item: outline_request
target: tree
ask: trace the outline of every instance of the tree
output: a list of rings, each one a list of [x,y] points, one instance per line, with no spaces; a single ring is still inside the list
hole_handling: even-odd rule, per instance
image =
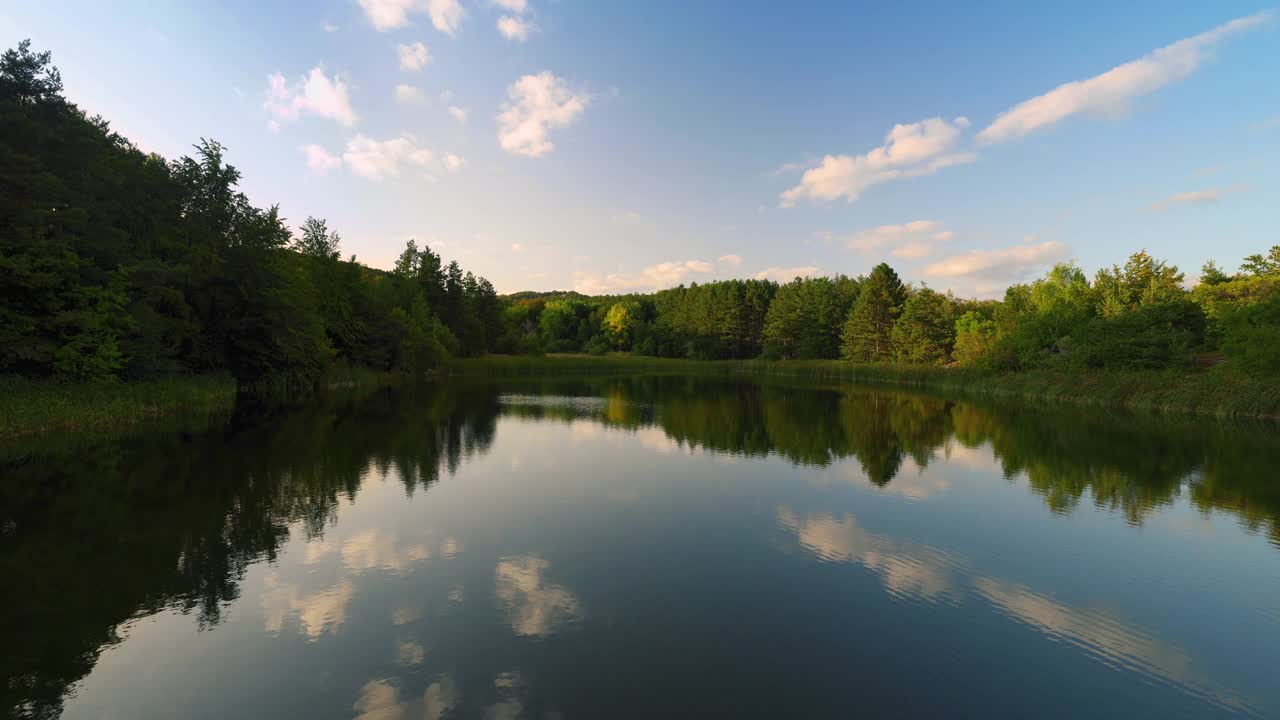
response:
[[[1250,374],[1267,377],[1280,377],[1280,296],[1274,296],[1268,301],[1228,311],[1223,318],[1223,350],[1232,363]]]
[[[34,53],[30,52],[30,39],[23,39],[17,49],[9,49],[0,58],[0,97],[23,104],[60,101],[63,88],[60,73],[51,63],[51,52]]]
[[[1241,266],[1242,271],[1253,276],[1263,277],[1280,275],[1280,244],[1271,248],[1266,256],[1259,254],[1253,254],[1246,257]]]
[[[862,285],[861,290],[844,327],[842,338],[842,353],[845,359],[861,362],[880,362],[890,359],[892,350],[890,335],[906,299],[906,289],[895,271],[888,264],[882,263],[874,268]]]
[[[603,325],[609,341],[614,348],[621,350],[630,349],[632,337],[637,324],[637,312],[638,308],[635,303],[616,303],[610,307],[605,317]]]
[[[948,360],[955,341],[955,326],[950,298],[926,288],[922,288],[910,295],[904,303],[902,313],[894,325],[890,337],[893,359],[898,362],[920,364],[945,364]]]
[[[991,363],[995,342],[998,335],[998,327],[995,321],[976,311],[970,311],[963,314],[955,323],[955,341],[953,359],[962,367],[983,367]]]
[[[301,229],[301,237],[294,243],[294,249],[304,255],[334,261],[338,260],[340,256],[340,237],[336,232],[332,233],[328,230],[326,222],[322,219],[318,219],[309,216],[305,221]]]
[[[1116,267],[1100,270],[1095,277],[1094,286],[1098,296],[1099,314],[1110,317],[1142,306],[1181,300],[1187,292],[1181,287],[1185,276],[1176,267],[1153,258],[1144,250],[1131,255],[1123,268]]]

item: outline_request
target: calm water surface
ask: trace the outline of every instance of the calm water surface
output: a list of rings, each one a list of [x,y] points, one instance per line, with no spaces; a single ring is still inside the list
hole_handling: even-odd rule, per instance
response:
[[[63,718],[490,718],[975,716],[988,717],[1199,717],[1280,715],[1280,440],[1276,428],[1007,407],[861,388],[666,377],[462,383],[338,399],[288,410],[242,407],[224,426],[111,440],[53,439],[0,455],[0,631],[4,642],[0,714]]]

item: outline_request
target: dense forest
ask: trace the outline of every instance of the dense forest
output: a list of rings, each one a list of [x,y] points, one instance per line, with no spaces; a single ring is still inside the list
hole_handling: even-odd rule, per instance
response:
[[[497,353],[623,352],[695,359],[846,359],[854,362],[949,365],[1009,370],[1036,368],[1165,369],[1226,359],[1249,374],[1280,374],[1280,245],[1244,259],[1238,274],[1228,275],[1210,261],[1189,291],[1183,271],[1142,251],[1090,278],[1074,264],[1060,264],[1034,282],[1013,285],[1000,300],[972,301],[905,283],[889,265],[880,263],[866,276],[798,278],[784,285],[765,280],[732,280],[624,296],[588,297],[573,293],[497,295],[491,284],[410,240],[393,269],[383,271],[340,256],[340,236],[319,219],[306,218],[296,236],[276,208],[258,209],[236,189],[240,176],[215,141],[201,140],[193,156],[171,161],[139,150],[98,117],[89,117],[66,99],[49,53],[33,53],[26,41],[0,58],[0,374],[74,381],[151,378],[162,375],[229,372],[244,386],[267,382],[316,383],[334,368],[359,367],[415,373],[436,369],[449,357]]]
[[[240,177],[217,142],[201,140],[193,156],[172,161],[140,151],[99,117],[88,117],[62,96],[62,82],[47,53],[33,53],[26,42],[0,57],[0,373],[68,380],[138,379],[167,374],[230,372],[244,386],[264,382],[312,383],[339,365],[417,372],[436,367],[444,357],[490,351],[501,333],[502,307],[491,284],[410,240],[392,272],[377,270],[340,256],[340,237],[321,220],[307,218],[296,237],[276,208],[255,208],[236,187]]]

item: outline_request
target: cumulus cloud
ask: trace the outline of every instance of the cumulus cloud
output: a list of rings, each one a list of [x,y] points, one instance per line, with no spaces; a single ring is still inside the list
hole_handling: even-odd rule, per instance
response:
[[[401,44],[397,46],[397,52],[400,68],[407,71],[417,71],[429,64],[432,58],[426,46],[420,42],[415,42],[411,44]]]
[[[468,115],[468,111],[464,108],[457,106],[449,106],[448,111],[453,118],[460,123],[465,124],[467,121]]]
[[[458,0],[428,0],[428,12],[432,23],[437,29],[450,35],[454,34],[462,22],[465,12]]]
[[[303,148],[307,158],[308,167],[316,174],[323,175],[342,166],[342,158],[332,154],[319,145],[309,144]]]
[[[296,84],[290,85],[280,72],[269,75],[269,85],[264,106],[276,121],[297,121],[301,115],[306,114],[334,120],[344,126],[352,126],[359,120],[351,105],[348,87],[344,79],[336,74],[330,79],[318,65]]]
[[[1024,280],[1036,272],[1054,263],[1066,259],[1069,249],[1065,244],[1056,241],[1036,242],[1034,237],[1029,237],[1026,243],[998,249],[976,250],[951,256],[926,266],[923,272],[925,276],[948,282],[953,290],[976,295],[986,295],[998,292],[1007,284]]]
[[[408,13],[414,9],[416,4],[415,0],[358,0],[358,3],[376,30],[385,31],[408,24]]]
[[[954,232],[943,229],[940,222],[929,220],[918,220],[899,225],[884,225],[854,233],[848,241],[848,247],[867,254],[882,254],[886,252],[894,257],[909,259],[918,259],[933,253],[937,243],[946,241],[954,237]]]
[[[815,266],[783,267],[774,266],[756,273],[754,277],[758,280],[772,280],[778,282],[789,282],[797,277],[811,277],[819,274],[819,269]]]
[[[435,27],[446,34],[453,35],[461,24],[465,12],[458,0],[357,0],[374,28],[383,32],[409,25],[410,13],[426,13]]]
[[[466,160],[460,156],[452,153],[449,153],[444,156],[443,161],[445,168],[450,171],[453,172],[460,170],[466,166]]]
[[[494,5],[508,11],[518,14],[522,14],[528,10],[528,5],[527,0],[493,0]]]
[[[509,101],[498,118],[498,138],[503,149],[511,153],[538,158],[554,149],[554,145],[548,138],[550,129],[568,127],[584,112],[589,100],[588,95],[570,90],[564,80],[545,70],[537,75],[525,75],[508,88]]]
[[[561,585],[547,583],[543,577],[550,566],[549,562],[539,556],[529,555],[501,560],[495,569],[496,593],[499,606],[505,610],[508,623],[519,636],[546,636],[552,634],[562,622],[575,620],[580,614],[580,603],[576,595]]]
[[[695,274],[710,274],[715,270],[711,263],[699,260],[665,262],[647,267],[637,273],[612,273],[605,275],[581,272],[575,273],[575,290],[583,294],[592,295],[658,290],[679,285]]]
[[[975,161],[975,153],[958,151],[957,146],[969,122],[967,118],[957,117],[952,122],[936,116],[916,123],[896,125],[890,130],[881,146],[861,155],[828,155],[816,166],[804,171],[800,184],[780,194],[781,207],[793,207],[799,200],[828,201],[843,197],[852,203],[868,187],[898,179],[931,174],[942,168]]]
[[[427,100],[425,94],[417,87],[405,84],[398,84],[394,91],[394,98],[397,103],[402,104],[425,104]]]
[[[282,583],[273,572],[266,577],[264,590],[261,596],[261,605],[264,617],[264,629],[271,634],[279,634],[284,630],[286,623],[296,621],[301,631],[312,641],[329,631],[338,629],[345,621],[347,608],[355,593],[355,585],[345,578],[328,589],[311,594],[304,594],[297,585]]]
[[[742,259],[741,256],[734,254],[728,254],[719,257],[718,262],[723,265],[735,269],[740,267],[742,263]]]
[[[526,40],[531,32],[536,29],[533,23],[527,19],[511,15],[503,15],[497,20],[496,25],[497,29],[501,35],[507,39],[522,42]]]
[[[993,123],[978,134],[977,141],[986,144],[1010,141],[1051,125],[1077,113],[1112,114],[1124,112],[1134,99],[1150,94],[1168,85],[1185,79],[1210,58],[1215,45],[1230,36],[1256,28],[1273,18],[1269,11],[1233,20],[1201,34],[1180,40],[1136,60],[1120,65],[1092,78],[1063,84],[1047,93],[1025,101],[1000,114]]]
[[[1176,193],[1151,205],[1151,210],[1162,211],[1181,205],[1212,204],[1229,195],[1245,191],[1247,188],[1243,186],[1237,186],[1226,188],[1211,188],[1202,190]]]
[[[421,166],[425,166],[431,163],[433,156],[431,150],[420,147],[413,136],[406,134],[389,140],[379,141],[358,133],[347,145],[343,159],[349,169],[358,176],[377,181],[387,176],[398,177],[402,166],[407,164]]]

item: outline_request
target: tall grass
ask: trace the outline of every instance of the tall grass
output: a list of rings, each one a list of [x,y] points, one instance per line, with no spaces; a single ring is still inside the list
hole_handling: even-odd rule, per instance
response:
[[[1178,371],[1090,371],[1040,370],[1011,373],[925,366],[865,365],[831,360],[797,361],[700,361],[616,355],[602,357],[576,355],[568,356],[491,356],[453,361],[444,370],[450,375],[509,376],[611,374],[682,374],[792,377],[876,385],[908,386],[960,394],[975,394],[1015,400],[1117,408],[1165,413],[1185,413],[1223,417],[1280,419],[1280,382],[1251,378],[1226,366]]]
[[[0,439],[48,432],[111,430],[177,414],[205,415],[230,412],[234,405],[236,390],[235,382],[227,376],[192,376],[151,381],[124,383],[68,384],[36,381],[10,377],[0,378]]]

